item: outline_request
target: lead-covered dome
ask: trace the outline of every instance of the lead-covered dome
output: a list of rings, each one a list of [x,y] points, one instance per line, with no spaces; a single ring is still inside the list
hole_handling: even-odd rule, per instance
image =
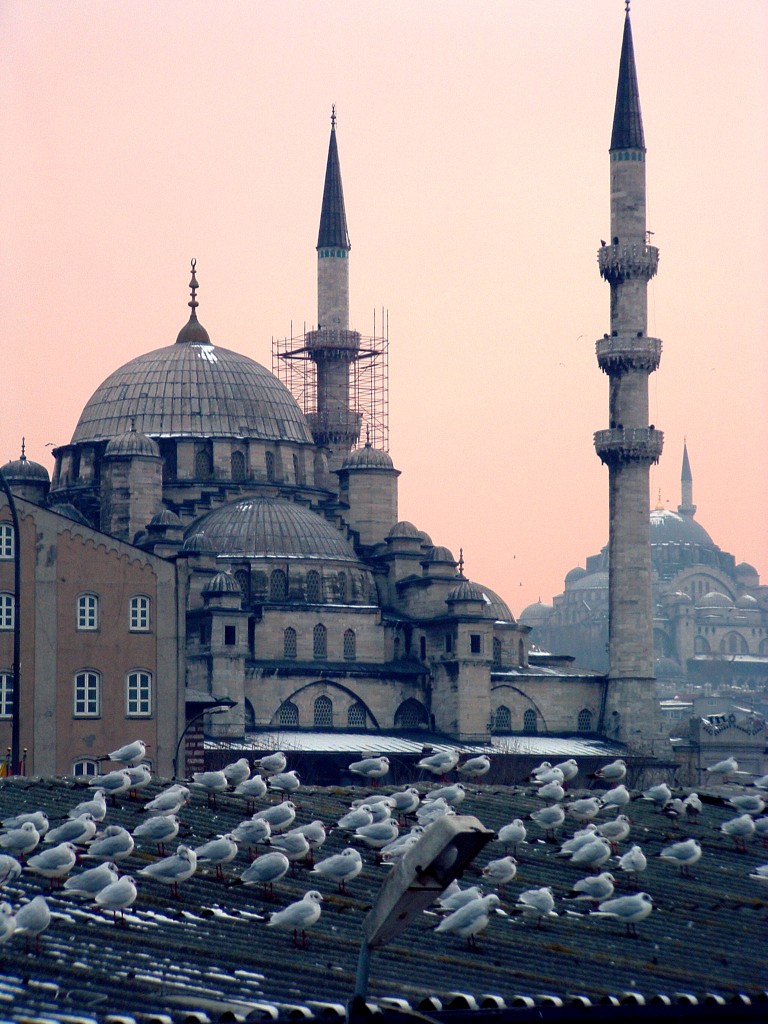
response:
[[[667,509],[653,509],[650,514],[651,538],[651,544],[696,544],[713,550],[716,546],[705,529],[690,516],[682,515]]]
[[[195,522],[188,534],[201,536],[221,557],[248,558],[276,557],[358,562],[355,551],[345,536],[320,514],[289,501],[264,497],[244,499],[215,510]]]

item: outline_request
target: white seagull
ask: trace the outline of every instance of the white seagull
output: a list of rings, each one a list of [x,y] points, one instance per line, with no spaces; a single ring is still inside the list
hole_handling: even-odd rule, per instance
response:
[[[107,812],[107,806],[105,796],[105,791],[102,787],[98,787],[94,790],[94,794],[91,799],[82,801],[69,811],[67,815],[68,818],[77,818],[88,812],[96,822],[102,822]]]
[[[389,760],[386,756],[365,758],[349,764],[348,769],[351,772],[370,780],[374,787],[378,784],[378,780],[387,774],[390,769],[390,764]]]
[[[246,886],[257,885],[263,885],[265,896],[272,895],[274,882],[283,877],[289,871],[290,863],[285,854],[279,851],[274,851],[266,854],[256,859],[241,873],[239,881]]]
[[[113,920],[117,923],[119,911],[120,919],[124,922],[124,910],[133,904],[137,896],[137,890],[135,882],[131,875],[124,875],[97,893],[95,897],[95,902],[101,909],[113,911]]]
[[[491,765],[490,758],[485,755],[481,755],[473,757],[458,765],[457,769],[459,773],[473,779],[475,782],[490,771]]]
[[[246,757],[242,757],[235,761],[225,766],[223,770],[225,776],[228,782],[232,787],[236,787],[251,777],[251,765],[249,761]]]
[[[27,862],[28,869],[48,879],[51,889],[73,869],[77,859],[77,849],[71,842],[63,842],[58,845],[45,850],[29,858]]]
[[[600,799],[601,808],[616,808],[620,810],[627,806],[631,799],[630,791],[621,783],[605,793],[605,795]]]
[[[40,835],[32,821],[25,821],[20,826],[0,835],[0,846],[10,854],[23,860],[26,855],[36,848],[40,840]]]
[[[232,833],[227,833],[211,840],[195,848],[198,863],[207,862],[215,866],[216,878],[224,879],[223,865],[232,861],[236,857],[238,850],[237,842]]]
[[[340,853],[327,858],[315,864],[313,871],[321,876],[337,883],[339,893],[346,893],[346,882],[358,876],[363,871],[363,861],[359,851],[351,847],[347,847]]]
[[[15,932],[16,928],[16,920],[11,905],[5,901],[0,904],[0,944],[9,940]]]
[[[262,810],[253,815],[252,821],[266,821],[269,825],[271,830],[271,834],[275,834],[287,830],[294,822],[296,815],[296,806],[290,801],[284,801],[280,803],[273,805]]]
[[[458,881],[454,880],[446,889],[437,900],[438,907],[442,910],[452,912],[459,909],[467,904],[483,895],[481,889],[477,886],[472,886],[466,889],[462,890],[459,885]]]
[[[642,799],[652,802],[656,806],[662,809],[667,805],[672,798],[672,793],[669,787],[666,783],[662,782],[649,788],[642,793]]]
[[[134,839],[124,827],[117,825],[111,825],[96,835],[89,845],[84,858],[119,862],[130,856],[134,849],[135,845]]]
[[[684,841],[674,843],[660,851],[659,857],[667,861],[679,865],[681,876],[690,877],[690,866],[698,862],[702,855],[702,848],[696,839],[691,838]]]
[[[252,810],[256,800],[261,799],[267,794],[267,784],[262,776],[258,774],[254,774],[253,776],[243,781],[236,786],[234,790],[234,794],[245,798],[247,807]]]
[[[527,917],[532,917],[536,919],[537,927],[540,927],[542,919],[552,916],[558,916],[554,910],[554,898],[550,887],[542,887],[538,889],[527,890],[519,894],[515,910],[521,911]]]
[[[740,852],[747,853],[747,841],[755,832],[756,827],[754,819],[747,812],[738,817],[729,820],[721,824],[721,831],[733,839],[735,848]]]
[[[645,891],[635,894],[611,899],[601,903],[596,911],[591,912],[598,916],[610,917],[623,922],[626,926],[628,936],[637,937],[636,924],[650,915],[653,908],[652,898]]]
[[[197,866],[197,857],[195,851],[182,844],[178,846],[176,853],[148,865],[140,870],[138,874],[170,886],[172,896],[179,897],[178,884],[188,879],[195,873]]]
[[[175,815],[189,801],[189,788],[179,784],[173,784],[159,793],[144,805],[144,810],[153,815]]]
[[[283,751],[278,751],[265,756],[254,762],[254,766],[261,769],[266,775],[277,774],[284,771],[287,765],[287,758]]]
[[[22,871],[22,865],[16,858],[6,854],[0,854],[0,888],[11,882],[15,881],[20,875]]]
[[[177,836],[180,824],[177,816],[170,815],[156,815],[140,823],[133,831],[133,838],[145,839],[156,844],[160,855],[165,855],[165,844]]]
[[[274,774],[268,780],[269,789],[283,795],[283,799],[286,795],[295,793],[301,786],[300,778],[295,769],[287,772]]]
[[[417,762],[416,767],[423,769],[433,774],[444,778],[448,772],[454,769],[459,759],[459,753],[455,750],[445,750],[436,752],[430,755],[423,757]]]
[[[622,781],[626,775],[626,762],[622,759],[618,759],[599,769],[594,773],[595,777],[611,783],[617,783]]]
[[[116,803],[116,797],[128,791],[131,787],[131,777],[130,772],[126,769],[119,769],[103,775],[96,776],[89,781],[89,786],[101,788],[109,795],[113,803]]]
[[[306,892],[303,898],[280,911],[272,912],[268,926],[293,931],[293,945],[305,948],[307,944],[306,935],[306,930],[320,919],[322,896],[316,889]]]
[[[566,810],[571,815],[578,821],[588,821],[596,817],[600,809],[600,801],[598,797],[578,798],[567,805]]]
[[[596,837],[574,852],[571,856],[570,863],[575,866],[589,870],[595,870],[603,865],[611,856],[611,845],[605,838]]]
[[[216,794],[227,791],[229,784],[227,778],[223,771],[218,770],[216,771],[206,771],[193,773],[192,780],[192,785],[206,792],[208,800],[208,807],[216,807]]]
[[[725,802],[736,810],[754,817],[762,814],[766,806],[765,802],[758,794],[742,794],[730,798]]]
[[[637,885],[637,876],[647,868],[647,859],[640,846],[635,843],[627,852],[618,858],[619,868],[628,874],[634,885]]]
[[[25,939],[25,951],[29,950],[29,938],[35,938],[35,951],[39,953],[39,936],[50,925],[51,915],[46,899],[41,895],[39,895],[19,908],[16,912],[16,933],[24,935]]]
[[[104,862],[95,867],[90,868],[66,879],[64,883],[64,890],[73,895],[92,898],[106,886],[117,880],[119,872],[113,862]]]
[[[466,793],[464,785],[459,782],[428,791],[423,798],[426,804],[442,799],[448,804],[455,807],[465,799]]]
[[[738,770],[738,763],[734,757],[729,757],[711,766],[706,767],[706,771],[716,779],[719,776],[724,784],[730,775],[735,774]]]
[[[537,825],[545,831],[545,837],[548,841],[555,842],[555,831],[563,824],[565,817],[565,812],[560,804],[555,804],[551,806],[546,807],[532,813],[530,817]]]
[[[45,835],[49,827],[49,820],[47,814],[43,811],[40,810],[32,812],[25,812],[3,820],[2,825],[4,829],[11,830],[19,828],[26,822],[31,822],[35,827],[41,838]]]
[[[61,825],[48,831],[42,842],[47,845],[65,843],[72,843],[76,845],[85,845],[94,837],[97,830],[97,823],[89,812],[85,812],[78,817],[68,819]]]
[[[517,871],[517,861],[510,855],[490,861],[482,870],[482,875],[485,880],[498,887],[502,895],[505,895],[505,890],[506,884],[515,878]]]
[[[517,846],[526,842],[527,831],[522,819],[518,818],[500,828],[497,834],[497,838],[504,846],[505,852],[511,845],[514,855],[517,855]]]
[[[135,740],[109,753],[108,759],[126,767],[135,767],[144,759],[146,752],[146,745],[144,741],[140,740]]]
[[[582,900],[592,901],[595,905],[610,898],[614,894],[615,878],[610,872],[603,872],[595,876],[588,876],[577,881],[574,885],[569,898],[577,901]]]
[[[455,934],[462,938],[466,938],[470,948],[474,948],[476,943],[476,936],[487,927],[493,908],[499,905],[500,901],[496,894],[491,894],[474,899],[452,912],[439,923],[435,931]]]

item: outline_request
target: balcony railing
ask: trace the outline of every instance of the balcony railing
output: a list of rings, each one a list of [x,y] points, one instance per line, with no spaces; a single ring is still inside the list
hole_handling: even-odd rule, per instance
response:
[[[594,443],[597,454],[604,464],[611,465],[633,462],[656,463],[660,458],[663,447],[663,432],[651,426],[646,428],[626,428],[620,427],[597,431],[594,435]]]
[[[657,247],[641,244],[614,244],[602,246],[598,251],[597,257],[601,276],[610,282],[623,280],[634,277],[642,277],[649,281],[658,271],[659,251]]]

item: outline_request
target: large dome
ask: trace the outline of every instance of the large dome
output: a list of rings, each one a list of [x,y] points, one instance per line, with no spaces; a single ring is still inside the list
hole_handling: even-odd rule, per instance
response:
[[[661,544],[695,544],[711,549],[716,547],[706,530],[691,517],[682,515],[665,509],[655,509],[650,513],[651,541],[652,545]]]
[[[111,374],[97,389],[83,410],[72,438],[72,444],[113,438],[134,430],[153,437],[224,437],[312,443],[312,437],[302,410],[288,390],[271,372],[250,358],[227,349],[197,341],[185,340],[190,336],[182,330],[178,343],[140,355]]]
[[[202,536],[220,556],[240,558],[280,557],[358,562],[355,551],[345,536],[321,515],[295,503],[279,499],[255,498],[241,500],[210,512],[193,524],[188,532]]]

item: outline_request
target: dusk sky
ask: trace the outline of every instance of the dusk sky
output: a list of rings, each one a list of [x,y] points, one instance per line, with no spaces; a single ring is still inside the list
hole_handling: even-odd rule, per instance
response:
[[[599,278],[595,252],[609,231],[609,144],[624,15],[624,0],[386,0],[254,0],[250,2],[182,0],[0,0],[2,143],[0,170],[0,301],[3,355],[0,462],[18,457],[23,434],[29,457],[53,469],[50,447],[69,442],[82,408],[105,376],[137,355],[171,343],[186,320],[190,258],[197,258],[199,318],[214,342],[271,366],[271,339],[316,323],[316,242],[332,104],[336,104],[338,141],[351,243],[351,326],[367,335],[388,309],[390,348],[390,451],[400,476],[400,515],[464,558],[467,576],[500,592],[516,615],[539,596],[547,601],[562,590],[564,574],[607,542],[607,472],[594,453],[592,434],[608,425],[608,379],[597,367],[594,341],[609,329],[609,287]],[[762,0],[634,0],[631,14],[647,152],[648,225],[661,252],[659,273],[648,288],[649,334],[663,340],[661,365],[650,381],[650,420],[666,434],[662,462],[651,470],[651,504],[677,509],[684,438],[688,443],[698,520],[721,548],[754,565],[768,584],[768,188],[768,4]]]

